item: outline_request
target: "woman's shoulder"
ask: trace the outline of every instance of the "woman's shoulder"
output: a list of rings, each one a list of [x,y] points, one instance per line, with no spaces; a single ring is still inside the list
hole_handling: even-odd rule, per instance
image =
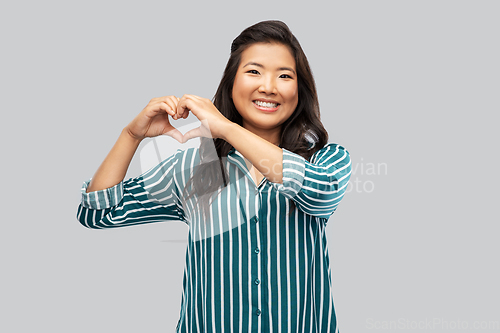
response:
[[[326,144],[322,147],[322,148],[316,151],[311,157],[311,162],[314,163],[321,159],[330,158],[333,156],[331,155],[336,156],[340,158],[349,158],[349,153],[345,147],[337,143],[331,142]]]

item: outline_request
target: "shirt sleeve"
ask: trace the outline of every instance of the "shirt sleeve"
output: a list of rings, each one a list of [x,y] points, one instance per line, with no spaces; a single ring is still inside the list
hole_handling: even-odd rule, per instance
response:
[[[88,228],[96,229],[122,227],[149,223],[169,221],[183,221],[187,224],[181,202],[182,190],[179,185],[178,179],[182,171],[180,167],[184,151],[178,149],[176,153],[153,168],[138,177],[123,181],[113,187],[98,191],[86,193],[90,180],[85,182],[82,187],[82,200],[78,208],[77,217],[81,224]]]
[[[283,161],[282,184],[272,183],[275,188],[285,196],[293,201],[299,209],[308,214],[327,219],[333,214],[344,195],[348,184],[351,173],[351,163],[348,151],[343,147],[337,144],[329,143],[324,147],[313,155],[310,162],[306,160],[301,156],[282,148],[283,152]]]

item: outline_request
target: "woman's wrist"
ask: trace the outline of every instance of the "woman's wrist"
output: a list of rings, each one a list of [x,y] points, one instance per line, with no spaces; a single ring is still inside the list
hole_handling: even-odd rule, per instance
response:
[[[222,136],[221,138],[227,142],[230,143],[228,139],[233,138],[234,138],[235,135],[238,135],[238,131],[242,129],[242,127],[236,123],[232,122],[228,122],[224,127],[222,131],[221,132]]]
[[[145,137],[139,137],[132,133],[127,125],[124,129],[123,129],[121,134],[126,136],[127,138],[131,140],[131,142],[138,145],[144,138]]]

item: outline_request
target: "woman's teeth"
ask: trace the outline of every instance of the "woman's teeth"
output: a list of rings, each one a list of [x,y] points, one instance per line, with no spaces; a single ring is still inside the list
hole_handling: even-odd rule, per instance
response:
[[[275,108],[279,105],[276,103],[272,103],[268,102],[256,101],[258,100],[254,101],[255,104],[262,107],[271,108]]]

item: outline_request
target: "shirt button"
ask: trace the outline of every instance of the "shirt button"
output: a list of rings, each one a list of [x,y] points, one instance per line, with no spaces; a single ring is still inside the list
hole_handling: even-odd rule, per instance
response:
[[[254,252],[257,254],[261,253],[260,252],[260,249],[259,248],[255,248]]]
[[[259,220],[258,217],[253,217],[253,221],[256,223],[258,223]]]
[[[261,310],[259,309],[256,310],[256,315],[259,316],[260,316],[261,312]]]
[[[260,283],[260,281],[257,277],[254,281],[256,285],[259,285]]]

